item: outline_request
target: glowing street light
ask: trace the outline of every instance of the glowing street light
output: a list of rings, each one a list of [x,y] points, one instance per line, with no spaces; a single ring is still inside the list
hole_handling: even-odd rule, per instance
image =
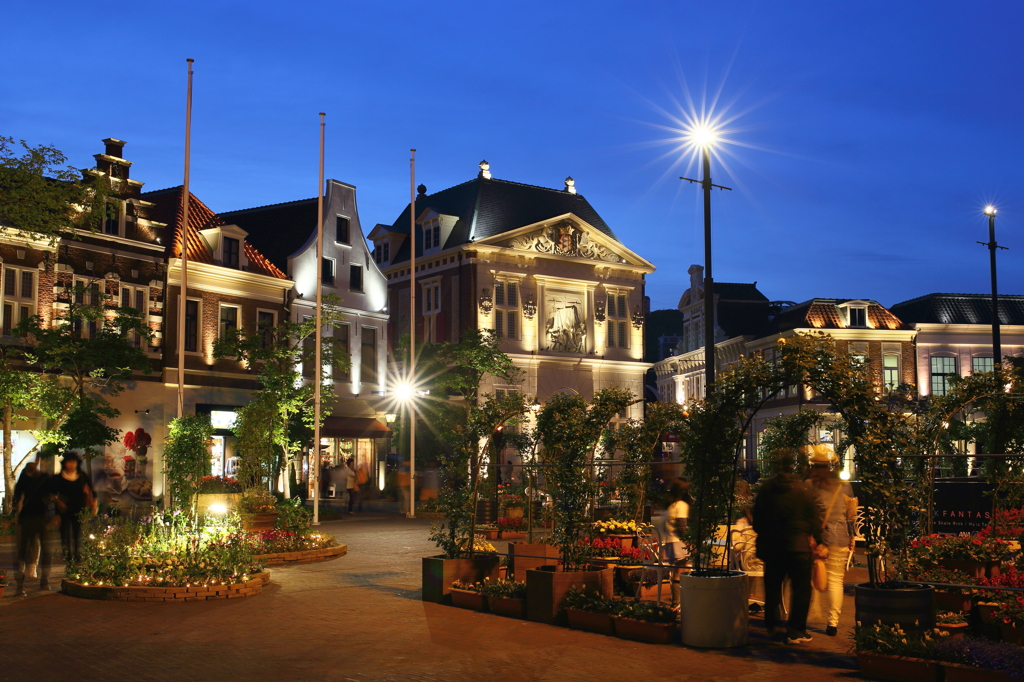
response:
[[[998,305],[996,257],[997,250],[1007,248],[999,246],[995,239],[994,222],[997,210],[991,203],[984,208],[983,213],[988,217],[989,241],[977,243],[987,246],[990,252],[990,267],[992,294],[991,293],[992,325],[993,368],[996,372],[1001,365],[1002,359]]]

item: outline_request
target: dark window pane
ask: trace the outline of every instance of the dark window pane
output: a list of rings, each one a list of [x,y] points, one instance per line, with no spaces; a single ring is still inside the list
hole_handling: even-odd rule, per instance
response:
[[[336,216],[336,241],[342,243],[348,244],[350,241],[349,230],[350,232],[350,223],[349,219],[341,216]]]
[[[186,300],[185,319],[185,352],[196,352],[198,347],[198,331],[199,301]]]
[[[511,307],[518,307],[518,296],[517,283],[509,282],[507,285],[507,305]]]
[[[338,355],[338,360],[348,361],[350,352],[349,329],[349,325],[343,325],[335,329],[334,333],[335,345],[335,351]],[[351,371],[336,370],[333,372],[335,381],[347,382],[351,381]]]
[[[627,348],[627,323],[623,322],[618,322],[618,348]]]
[[[365,384],[377,384],[378,380],[376,350],[376,328],[370,327],[362,327],[362,334],[361,359],[361,382]]]
[[[517,323],[517,311],[508,311],[507,316],[507,337],[510,339],[516,339]]]
[[[5,304],[3,307],[3,336],[11,336],[13,325],[13,306],[9,304]]]
[[[33,284],[34,280],[33,273],[30,271],[22,271],[21,276],[21,298],[34,298]]]
[[[223,259],[222,264],[226,267],[235,268],[239,268],[239,258],[240,244],[238,239],[225,237],[223,247]]]
[[[220,311],[220,317],[219,334],[221,338],[224,338],[237,329],[237,324],[238,308],[231,306],[221,306]]]
[[[627,297],[624,295],[619,295],[617,298],[617,316],[621,318],[625,318],[627,314],[626,310],[627,308]]]
[[[121,286],[121,307],[131,307],[131,290],[126,287]]]
[[[94,281],[89,287],[90,297],[90,305],[97,306],[101,303],[99,283]]]
[[[362,279],[363,271],[362,266],[356,265],[350,265],[350,290],[355,291],[363,291],[363,284]]]
[[[505,292],[504,283],[500,282],[496,282],[494,285],[494,305],[503,306],[505,305]]]
[[[315,357],[316,343],[315,335],[311,335],[303,339],[302,348],[303,348],[302,361],[302,369],[303,377],[314,381],[316,376],[315,367]]]
[[[135,291],[135,308],[144,314],[148,314],[148,305],[146,305],[145,295],[145,291],[141,289]]]
[[[9,268],[5,269],[4,280],[4,294],[8,296],[16,296],[16,279],[17,275],[15,270]]]
[[[504,337],[504,312],[498,309],[495,313],[495,335],[500,338]]]
[[[333,285],[335,272],[334,261],[328,258],[322,258],[322,283],[326,285]]]

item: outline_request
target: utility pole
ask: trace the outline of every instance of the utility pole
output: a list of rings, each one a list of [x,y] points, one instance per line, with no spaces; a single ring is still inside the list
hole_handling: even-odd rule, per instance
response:
[[[416,326],[417,322],[416,301],[416,252],[417,242],[416,237],[415,192],[415,155],[416,149],[411,149],[410,168],[410,320],[410,359],[408,381],[413,391],[408,407],[410,422],[410,471],[409,476],[410,494],[408,518],[415,518],[415,445],[417,412],[416,407]]]
[[[180,258],[181,274],[177,321],[178,325],[177,342],[178,365],[177,372],[177,415],[180,420],[184,415],[185,335],[187,299],[187,268],[188,254],[190,179],[190,141],[193,71],[192,67],[194,60],[190,58],[187,61],[188,67],[185,137],[184,170],[182,199],[181,248]]]
[[[319,525],[319,502],[321,483],[320,479],[321,471],[320,443],[321,437],[321,387],[323,380],[323,373],[321,352],[322,340],[322,286],[324,237],[323,232],[324,156],[325,113],[320,112],[318,193],[317,198],[317,249],[316,275],[315,346],[314,427],[313,458],[315,475],[311,478],[315,483],[314,488],[313,525]],[[284,481],[286,489],[290,482]]]

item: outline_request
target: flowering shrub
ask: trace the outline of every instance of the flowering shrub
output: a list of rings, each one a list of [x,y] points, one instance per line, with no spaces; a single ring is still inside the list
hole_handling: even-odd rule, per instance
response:
[[[578,541],[581,546],[589,546],[593,548],[597,556],[604,556],[619,555],[622,550],[622,543],[618,538],[610,537],[595,537],[593,538],[583,538]]]
[[[925,567],[947,561],[978,561],[985,562],[1002,560],[1009,552],[1009,543],[998,538],[977,536],[965,537],[950,535],[933,534],[911,541],[911,557]]]
[[[226,476],[205,476],[200,480],[199,487],[199,494],[228,494],[241,492],[241,485],[236,479]]]
[[[646,587],[657,585],[659,581],[658,576],[658,571],[653,569],[645,568],[639,568],[628,571],[628,582],[633,583],[641,583]]]
[[[1024,626],[1024,596],[1016,596],[1008,601],[1003,601],[999,604],[999,608],[996,615],[1003,623],[1012,625],[1015,627],[1020,627]]]
[[[473,552],[481,552],[496,553],[496,548],[483,537],[478,535],[479,536],[474,536],[473,547]],[[463,537],[458,540],[459,548],[464,549],[468,546],[468,538]]]
[[[967,623],[967,619],[962,612],[947,612],[949,613],[939,614],[936,617],[936,623],[946,625],[955,625]]]
[[[996,642],[968,637],[960,638],[944,638],[936,643],[934,649],[934,658],[946,662],[957,663],[1000,672],[1012,679],[1024,679],[1024,648],[1008,642]]]
[[[853,637],[856,650],[860,652],[874,652],[880,654],[933,659],[936,638],[943,635],[938,631],[926,632],[922,634],[908,634],[898,625],[875,624],[871,626],[865,627],[858,621]]]
[[[526,599],[526,586],[525,582],[519,582],[512,580],[501,580],[493,581],[488,578],[484,578],[480,592],[488,597]]]
[[[620,602],[604,598],[602,595],[596,592],[583,590],[578,587],[573,587],[567,593],[565,598],[564,605],[568,608],[595,613],[599,613],[614,614],[617,610]]]
[[[337,542],[333,536],[310,531],[304,532],[297,532],[275,529],[274,530],[254,531],[232,536],[232,541],[243,542],[251,542],[256,554],[265,554],[302,551],[322,549],[337,546]]]
[[[963,571],[936,566],[909,571],[909,580],[930,583],[941,583],[971,585],[978,583],[976,578]],[[971,593],[973,591],[957,588],[947,588],[941,587],[936,590],[953,594]]]
[[[638,527],[635,521],[631,520],[627,521],[608,520],[594,522],[592,526],[595,532],[602,534],[633,534],[638,531]]]
[[[616,614],[620,617],[655,623],[675,623],[679,615],[670,608],[662,605],[645,602],[623,601]]]
[[[0,570],[0,587],[8,586],[7,572],[4,570]]]
[[[527,526],[526,519],[522,518],[500,517],[497,521],[498,528],[502,531],[513,531],[526,530]]]
[[[469,591],[479,593],[483,593],[483,584],[480,582],[473,583],[464,581],[460,579],[451,583],[451,588],[453,589]]]
[[[978,535],[983,538],[991,536],[1003,538],[1009,538],[1015,540],[1024,534],[1024,509],[1010,509],[1008,510],[1000,510],[995,512],[989,525],[979,531]]]
[[[992,577],[984,577],[977,580],[978,584],[985,586],[998,587],[1007,587],[1024,588],[1024,572],[1011,565],[1004,568],[1000,574]],[[983,601],[996,602],[1002,602],[1012,599],[1014,595],[1010,592],[993,590],[989,591],[983,590],[979,592]]]
[[[242,497],[238,504],[238,509],[240,512],[253,514],[272,512],[277,510],[277,501],[273,494],[267,489],[253,487],[243,492]]]

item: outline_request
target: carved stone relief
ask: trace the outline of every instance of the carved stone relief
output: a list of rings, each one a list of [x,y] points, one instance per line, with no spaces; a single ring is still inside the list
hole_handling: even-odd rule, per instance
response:
[[[545,314],[546,318],[545,333],[549,342],[548,349],[559,352],[578,353],[584,353],[586,346],[586,329],[585,310],[582,297],[578,294],[558,293],[553,293],[546,297]]]
[[[538,232],[516,238],[509,243],[510,248],[579,258],[618,263],[622,261],[621,257],[607,248],[592,241],[588,233],[569,222],[547,227]]]

